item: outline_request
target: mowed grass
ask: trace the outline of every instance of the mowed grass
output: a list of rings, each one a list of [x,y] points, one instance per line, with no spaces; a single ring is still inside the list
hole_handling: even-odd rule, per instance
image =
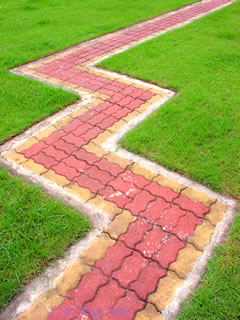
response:
[[[239,75],[240,65],[240,3],[239,1],[230,6],[181,28],[170,32],[102,62],[100,66],[157,84],[163,87],[175,90],[179,93],[160,109],[124,137],[121,143],[122,146],[169,168],[184,174],[216,190],[240,199],[240,109],[240,79]]]
[[[166,104],[141,124],[127,134],[121,142],[121,146],[201,182],[215,190],[240,199],[240,173],[239,169],[240,149],[240,79],[239,75],[240,67],[240,0],[230,6],[182,28],[168,33],[112,58],[102,62],[100,66],[178,91],[177,96]],[[181,313],[177,316],[179,320],[239,320],[240,314],[240,218],[239,213],[235,218],[233,227],[225,244],[216,249],[213,257],[208,264],[208,272],[204,274],[198,290],[183,304]]]
[[[8,70],[80,42],[118,29],[187,4],[196,0],[172,0],[164,1],[154,0],[150,2],[145,0],[106,0],[96,1],[86,0],[82,1],[74,0],[70,1],[64,0],[21,0],[0,1],[0,51],[1,55],[0,64],[0,144],[21,132],[36,122],[41,120],[79,99],[77,95],[45,85],[36,81],[11,74]],[[85,235],[89,227],[89,222],[77,212],[57,201],[52,200],[41,190],[9,175],[4,169],[0,168],[0,287],[0,309],[4,307],[21,289],[47,266],[50,262],[63,255],[64,250],[78,239]]]
[[[14,295],[18,293],[23,287],[26,284],[36,276],[52,261],[59,257],[63,256],[65,250],[78,239],[82,237],[86,234],[90,227],[88,220],[77,212],[59,201],[51,199],[41,189],[25,183],[22,179],[11,177],[9,173],[1,168],[0,173],[0,279],[0,309],[6,305]]]
[[[37,121],[43,119],[76,100],[77,95],[58,89],[53,88],[33,80],[23,78],[9,73],[7,70],[63,49],[64,48],[132,24],[137,22],[196,1],[197,0],[154,0],[150,1],[142,0],[104,0],[98,1],[86,0],[82,1],[74,0],[70,1],[66,0],[21,0],[0,0],[0,50],[1,54],[0,65],[0,143],[27,128]]]

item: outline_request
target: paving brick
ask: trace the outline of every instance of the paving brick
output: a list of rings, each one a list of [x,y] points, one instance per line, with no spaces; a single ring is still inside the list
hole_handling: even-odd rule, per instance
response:
[[[134,119],[137,119],[135,118],[139,117],[140,113],[136,111],[134,111],[130,113],[125,117],[121,119],[127,122],[127,123]]]
[[[164,277],[167,274],[165,270],[161,269],[157,263],[155,262],[150,262],[150,264],[146,267],[141,270],[139,277],[136,281],[131,283],[130,288],[130,289],[135,291],[137,294],[142,300],[146,300],[148,295],[151,293],[155,292],[158,283],[160,278]]]
[[[205,207],[209,207],[217,200],[209,196],[205,193],[201,192],[199,192],[196,190],[192,188],[188,188],[184,190],[183,189],[182,195],[184,195],[190,199],[194,201],[197,201],[202,203]]]
[[[133,198],[134,198],[137,193],[141,192],[141,189],[136,188],[136,186],[132,183],[124,182],[119,176],[110,182],[109,185],[115,189],[113,190],[119,191],[122,193],[126,194],[128,197]]]
[[[175,261],[176,261],[179,250],[180,250],[185,247],[185,243],[179,240],[177,237],[170,235],[168,239],[164,242],[163,241],[160,249],[159,252],[154,254],[152,259],[155,261],[157,261],[162,267],[167,269],[170,264]]]
[[[175,296],[176,292],[177,289],[182,286],[184,282],[182,279],[178,278],[176,274],[173,272],[168,272],[167,276],[161,279],[160,280],[157,289],[148,299],[148,301],[152,303],[156,306],[158,310],[164,310],[168,304],[169,305],[172,302]]]
[[[143,258],[141,254],[137,252],[134,251],[132,255],[126,258],[125,259],[122,264],[121,268],[113,273],[112,277],[118,281],[123,288],[128,288],[131,282],[135,281],[137,280],[142,269],[143,268],[147,266],[149,262],[147,259]]]
[[[82,116],[84,114],[90,110],[85,106],[83,107],[82,107],[72,113],[71,112],[71,117],[74,118],[78,118]],[[68,85],[69,87],[69,84]]]
[[[130,225],[126,234],[121,235],[119,239],[125,243],[127,247],[131,248],[135,248],[136,244],[138,243],[143,239],[146,232],[152,229],[152,226],[145,221],[144,219],[140,218],[138,218],[135,223],[130,224]]]
[[[154,228],[146,233],[143,240],[139,243],[136,246],[135,250],[137,250],[141,252],[144,257],[150,259],[154,253],[158,252],[160,250],[162,243],[168,239],[168,234],[163,231],[158,227],[154,227]]]
[[[174,200],[174,203],[178,204],[181,208],[181,209],[194,212],[197,216],[201,218],[202,217],[207,213],[209,212],[209,208],[206,207],[202,205],[202,203],[190,200],[189,198],[181,194],[180,197]]]
[[[202,221],[202,220],[198,218],[191,213],[187,212],[185,216],[182,216],[179,220],[178,224],[171,230],[171,233],[176,234],[180,240],[184,241],[191,235],[192,235],[197,225],[199,225]]]
[[[39,175],[47,171],[48,169],[43,166],[44,165],[38,164],[32,160],[30,158],[30,160],[23,162],[22,165],[25,169],[30,170],[34,173],[38,175]]]
[[[107,186],[107,187],[99,191],[99,194],[102,195],[105,200],[115,203],[119,208],[123,208],[129,203],[133,200],[132,199],[128,197],[123,193],[122,193],[119,191],[114,190],[111,186]]]
[[[109,116],[97,125],[99,126],[99,127],[104,130],[110,127],[116,122],[117,122],[117,119],[115,117]]]
[[[157,199],[151,202],[150,203],[147,208],[146,210],[141,213],[141,217],[145,218],[149,222],[153,224],[158,222],[163,216],[166,209],[170,208],[171,205],[161,198],[157,198]]]
[[[78,197],[85,202],[86,202],[90,199],[94,197],[94,194],[93,194],[86,188],[79,187],[77,183],[71,182],[70,184],[64,187],[64,189],[68,192],[69,192]]]
[[[20,153],[25,150],[29,149],[30,148],[34,145],[40,142],[34,137],[33,137],[29,139],[22,144],[20,144],[17,148],[16,146],[16,151]]]
[[[41,141],[43,141],[43,142],[50,145],[56,142],[61,138],[65,136],[67,134],[61,129],[59,130],[54,132],[49,136]]]
[[[99,191],[105,187],[105,185],[100,182],[100,181],[90,177],[89,176],[85,174],[82,174],[78,176],[74,178],[73,177],[73,182],[74,181],[81,187],[89,189],[92,193],[96,194]]]
[[[31,158],[36,162],[42,164],[44,167],[49,168],[50,168],[58,163],[56,159],[48,156],[42,152],[41,152],[37,154],[32,156]]]
[[[150,204],[150,202],[154,200],[154,197],[148,192],[144,190],[137,194],[133,200],[129,203],[125,205],[125,209],[128,209],[133,215],[137,216],[142,212],[146,210],[148,205]]]
[[[51,145],[50,146],[46,146],[48,147],[44,149],[43,152],[47,155],[54,158],[58,161],[60,161],[68,156],[64,151],[60,150],[59,150],[55,148]]]
[[[76,169],[77,171],[81,173],[81,172],[85,172],[89,167],[90,169],[90,167],[87,163],[86,161],[80,160],[73,156],[69,156],[69,157],[63,160],[64,164],[65,164],[69,167]]]
[[[32,156],[37,154],[46,148],[47,148],[47,145],[43,142],[42,141],[38,143],[33,145],[28,149],[22,152],[23,155],[27,158],[32,158]]]
[[[179,183],[176,181],[170,179],[165,176],[161,175],[159,175],[152,180],[156,181],[159,184],[164,187],[167,187],[171,189],[175,192],[178,193],[186,187],[184,185]]]
[[[107,160],[103,158],[101,159],[97,162],[94,164],[100,169],[108,172],[113,176],[117,176],[123,172],[124,171],[122,167],[116,163],[112,163],[108,161],[109,157],[106,156]]]
[[[59,186],[60,186],[62,187],[67,185],[71,182],[63,176],[61,175],[56,174],[53,170],[48,170],[48,171],[42,174],[42,176],[49,180],[50,180]]]
[[[79,259],[78,259],[72,264],[68,265],[65,269],[63,273],[55,282],[56,288],[59,294],[59,295],[64,296],[71,290],[76,288],[80,280],[83,276],[91,271],[91,267],[85,264]]]
[[[93,178],[98,180],[103,184],[105,185],[109,183],[115,178],[108,173],[108,172],[101,170],[97,167],[93,165],[86,170],[86,174]]]
[[[53,309],[52,312],[50,312],[47,318],[47,320],[72,320],[76,317],[76,313],[77,311],[72,301],[65,299],[63,303],[59,306],[58,307]],[[39,315],[38,313],[36,318],[31,318],[31,320],[34,319],[39,319]],[[22,318],[21,320],[23,320]]]
[[[163,215],[156,220],[157,225],[161,226],[163,229],[164,230],[168,232],[171,232],[173,228],[177,227],[178,224],[180,219],[181,218],[187,214],[187,212],[183,210],[181,210],[178,206],[174,205],[173,206],[165,211]]]
[[[110,219],[114,219],[115,216],[121,213],[122,209],[121,209],[114,203],[103,199],[103,197],[99,195],[87,202],[97,209],[103,211]]]
[[[53,126],[51,126],[41,131],[37,134],[36,133],[35,138],[38,138],[36,139],[41,140],[47,137],[52,133],[56,131],[56,128]]]
[[[83,146],[83,150],[84,149],[88,152],[95,154],[98,158],[101,158],[107,155],[109,152],[98,146],[93,143],[89,142],[91,143],[86,144],[88,145]]]
[[[93,299],[96,292],[101,286],[106,285],[109,281],[107,277],[103,275],[99,269],[95,268],[91,271],[91,272],[83,276],[79,284],[76,289],[71,290],[67,295],[67,297],[73,300],[74,305],[78,308],[82,308],[84,304]]]
[[[216,203],[212,205],[209,213],[204,216],[204,218],[208,220],[212,225],[216,226],[218,222],[219,222],[224,218],[225,214],[229,208],[228,206],[223,203],[219,201],[216,202]]]
[[[202,250],[203,252],[204,247],[210,242],[212,234],[214,233],[215,229],[215,228],[212,224],[207,221],[203,221],[199,226],[197,226],[193,235],[194,236],[189,237],[188,242],[194,245],[198,250]]]
[[[97,318],[106,313],[116,304],[119,299],[125,295],[125,291],[123,288],[119,287],[118,283],[114,280],[110,280],[108,284],[100,288],[94,300],[89,303],[87,303],[85,307],[89,312],[90,316],[94,317],[92,318]]]
[[[149,91],[144,91],[146,92],[142,92],[144,93],[138,97],[142,100],[148,100],[152,98],[155,94],[153,92]]]
[[[144,308],[145,304],[145,303],[138,299],[138,298],[134,292],[128,291],[125,297],[121,298],[114,307],[109,309],[107,315],[102,317],[102,320],[121,320],[126,319],[131,320],[135,319],[135,317],[136,313]]]
[[[198,250],[194,249],[196,248],[190,244],[187,244],[185,248],[180,251],[178,257],[177,261],[171,264],[169,268],[170,270],[175,272],[177,274],[179,278],[185,279],[188,273],[192,270],[197,259],[201,256],[202,252]]]
[[[92,153],[88,152],[83,149],[81,149],[77,151],[72,154],[80,160],[86,161],[89,165],[91,165],[100,160],[99,159],[96,155],[95,155]]]
[[[68,134],[67,135],[63,137],[63,139],[65,142],[73,144],[75,147],[80,148],[84,145],[88,143],[89,142],[82,137],[77,137],[70,133]]]
[[[124,181],[128,183],[132,183],[136,185],[139,189],[142,189],[146,187],[150,182],[150,181],[146,179],[142,176],[141,175],[137,175],[133,173],[129,170],[127,170],[118,176]]]
[[[78,126],[73,130],[68,130],[68,132],[70,132],[74,135],[78,137],[82,136],[84,134],[89,130],[93,128],[93,125],[92,125],[88,123],[82,122],[78,120],[75,120],[76,124],[78,124]]]
[[[59,150],[63,150],[64,152],[68,154],[72,154],[74,152],[78,150],[78,148],[72,144],[68,143],[61,139],[52,144],[55,148]]]
[[[159,312],[158,311],[155,306],[149,303],[147,303],[145,309],[137,313],[135,320],[163,320],[163,317],[161,313]]]
[[[120,121],[115,122],[112,126],[107,129],[113,133],[117,132],[118,131],[124,127],[122,126],[125,126],[127,124],[126,121],[122,120],[118,120]]]
[[[159,185],[159,184],[155,182],[151,182],[145,189],[147,190],[152,194],[156,196],[161,197],[166,200],[166,201],[171,202],[176,198],[178,197],[178,194],[174,192],[169,188],[163,187]]]
[[[106,233],[103,233],[95,240],[94,241],[89,248],[81,253],[81,256],[86,263],[92,266],[94,265],[96,261],[100,259],[104,256],[108,249],[109,248],[115,244],[115,241],[111,239],[110,238]]]
[[[69,122],[73,121],[72,117],[68,116],[67,116],[62,119],[54,123],[54,126],[58,129],[63,127],[69,123]]]
[[[27,161],[28,159],[26,158],[21,154],[14,151],[12,151],[5,153],[5,155],[4,156],[9,160],[13,161],[18,164],[20,164]]]
[[[148,169],[144,167],[143,167],[137,163],[135,163],[128,168],[128,169],[137,175],[141,175],[142,176],[146,179],[148,180],[152,180],[153,178],[157,176],[157,174]]]
[[[125,210],[122,213],[115,217],[113,222],[111,226],[106,228],[104,231],[108,233],[110,236],[112,238],[116,240],[120,237],[119,236],[127,232],[129,225],[136,220],[136,217],[132,216],[129,211]]]
[[[64,162],[61,162],[56,165],[52,166],[52,168],[51,169],[55,171],[58,174],[64,176],[69,180],[71,181],[75,178],[82,174],[75,169],[66,165]]]
[[[92,142],[96,144],[96,145],[100,145],[106,141],[106,140],[112,136],[112,132],[111,132],[107,130],[103,132],[98,135],[97,138],[93,139],[92,138]],[[109,125],[110,128],[112,126],[110,125]],[[107,127],[109,126],[108,125],[106,126]],[[102,129],[104,129],[103,127]],[[107,120],[108,122],[108,119]]]
[[[104,257],[96,262],[95,267],[96,267],[100,268],[105,275],[109,277],[110,277],[113,272],[120,268],[121,264],[126,257],[130,256],[133,252],[133,251],[128,248],[121,242],[117,242],[115,246],[109,248]]]

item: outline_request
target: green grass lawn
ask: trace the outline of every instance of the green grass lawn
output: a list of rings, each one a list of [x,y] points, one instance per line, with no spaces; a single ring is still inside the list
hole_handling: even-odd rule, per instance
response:
[[[43,119],[78,99],[78,96],[60,89],[53,88],[33,80],[28,79],[8,73],[10,69],[80,42],[118,29],[173,9],[197,1],[195,0],[172,0],[164,1],[154,0],[150,1],[142,0],[104,0],[96,1],[38,0],[0,0],[0,144],[21,132],[39,120]],[[75,211],[59,202],[51,199],[41,190],[9,175],[5,170],[0,168],[0,247],[1,251],[0,264],[0,309],[4,307],[12,297],[22,289],[23,285],[27,283],[43,270],[49,262],[62,255],[65,249],[75,241],[85,235],[89,227],[89,222]]]
[[[240,172],[239,168],[240,150],[240,79],[239,75],[240,67],[240,0],[232,5],[184,27],[170,32],[102,62],[100,66],[160,85],[160,86],[177,90],[177,96],[130,132],[123,138],[121,145],[133,152],[141,155],[169,168],[199,181],[215,190],[240,199]],[[178,319],[201,320],[209,319],[214,320],[240,320],[240,215],[235,218],[234,225],[226,243],[215,251],[215,255],[208,264],[208,273],[204,275],[199,288],[184,305]]]
[[[40,189],[35,186],[27,184],[20,178],[13,178],[4,170],[0,170],[0,250],[1,254],[0,263],[0,309],[5,306],[10,299],[22,289],[22,287],[36,276],[45,268],[47,264],[58,257],[63,256],[64,250],[78,239],[85,236],[90,226],[88,220],[77,212],[60,202],[49,197]]]

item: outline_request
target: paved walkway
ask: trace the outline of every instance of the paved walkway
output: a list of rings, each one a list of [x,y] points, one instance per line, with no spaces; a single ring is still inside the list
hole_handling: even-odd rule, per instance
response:
[[[61,320],[84,319],[137,319],[162,319],[161,313],[174,298],[176,289],[182,286],[187,275],[193,268],[194,262],[202,255],[204,248],[209,242],[217,224],[224,216],[227,206],[206,194],[193,189],[145,167],[139,162],[122,156],[113,150],[114,141],[121,135],[122,130],[128,130],[154,110],[173,93],[155,86],[95,68],[93,65],[100,60],[121,51],[231,3],[229,0],[213,0],[198,3],[75,47],[28,65],[18,68],[15,72],[76,90],[81,94],[86,93],[94,97],[90,102],[70,113],[5,154],[7,159],[24,168],[51,181],[94,207],[101,209],[114,222],[91,245],[75,263],[66,268],[64,273],[56,282],[56,289],[41,297],[36,301],[31,309],[19,315],[18,319],[36,319]]]

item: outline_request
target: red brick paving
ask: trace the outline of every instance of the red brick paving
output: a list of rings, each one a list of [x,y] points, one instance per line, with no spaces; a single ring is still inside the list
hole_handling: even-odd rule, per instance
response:
[[[138,311],[144,308],[148,295],[156,290],[159,279],[165,276],[170,264],[176,261],[179,251],[185,247],[188,237],[192,235],[197,225],[202,223],[204,215],[210,211],[202,203],[191,200],[185,196],[134,173],[84,150],[83,147],[105,130],[152,98],[156,94],[150,91],[138,88],[134,85],[128,85],[90,72],[74,69],[77,65],[84,63],[123,46],[174,26],[198,15],[212,10],[230,2],[227,0],[214,0],[207,2],[202,2],[159,20],[154,21],[126,32],[85,48],[80,48],[75,52],[39,67],[37,72],[77,85],[95,92],[104,94],[108,97],[104,102],[100,102],[95,108],[78,117],[30,148],[22,152],[25,157],[53,170],[59,174],[96,194],[100,195],[106,200],[116,204],[119,208],[129,210],[137,219],[119,239],[115,245],[107,250],[105,256],[96,263],[92,271],[82,278],[77,288],[69,292],[63,303],[54,309],[48,316],[48,320],[61,320],[81,319],[76,312],[78,308],[86,308],[87,312],[86,319],[94,318],[93,312],[98,312],[100,319],[133,319]],[[119,309],[126,314],[119,314]]]

